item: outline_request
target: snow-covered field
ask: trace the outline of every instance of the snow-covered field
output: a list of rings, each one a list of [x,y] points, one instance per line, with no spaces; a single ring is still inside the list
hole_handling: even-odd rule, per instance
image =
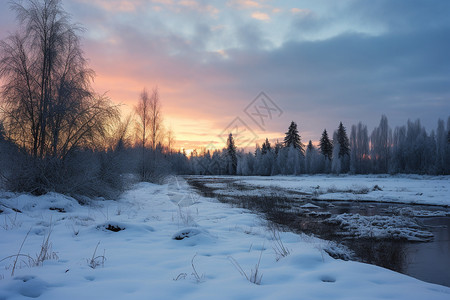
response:
[[[179,185],[173,183],[161,186],[144,183],[139,184],[123,195],[119,201],[102,201],[81,207],[74,199],[56,194],[38,197],[5,193],[0,194],[0,268],[0,299],[25,299],[29,297],[46,299],[306,299],[450,299],[450,288],[423,282],[416,279],[375,266],[356,262],[336,260],[328,256],[324,250],[329,244],[318,239],[291,233],[280,233],[280,238],[290,254],[282,258],[275,252],[277,241],[259,217],[245,210],[231,207],[197,195],[180,178]],[[421,180],[409,179],[404,187],[383,178],[372,177],[370,183],[354,178],[339,177],[332,180],[325,176],[319,180],[305,177],[279,178],[249,178],[247,183],[255,185],[286,185],[290,188],[314,190],[316,185],[325,190],[332,185],[339,189],[353,185],[380,186],[384,190],[363,194],[374,198],[381,193],[387,198],[401,200],[420,192],[413,200],[436,204],[448,204],[449,179],[445,178],[436,180]],[[260,259],[259,272],[262,276],[260,286],[249,282],[244,276],[250,277]],[[43,242],[48,238],[47,259],[42,262],[38,259]],[[389,193],[397,188],[407,188],[408,196]],[[334,193],[320,195],[328,199]],[[122,230],[116,232],[107,229]]]
[[[436,176],[402,175],[393,176],[383,175],[342,175],[338,176],[328,175],[315,175],[311,176],[306,175],[302,176],[284,176],[262,177],[258,176],[248,177],[229,177],[237,180],[237,182],[247,186],[260,187],[272,187],[310,194],[313,198],[321,200],[347,200],[389,202],[421,204],[450,206],[450,176]]]

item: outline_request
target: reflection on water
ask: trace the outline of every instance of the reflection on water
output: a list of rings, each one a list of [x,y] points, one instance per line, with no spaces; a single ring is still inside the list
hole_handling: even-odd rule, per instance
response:
[[[356,241],[357,244],[350,248],[356,249],[358,256],[370,263],[374,263],[377,259],[376,255],[381,255],[381,258],[377,264],[397,271],[427,282],[448,286],[450,287],[450,216],[441,217],[415,218],[435,235],[433,241],[425,243],[415,243],[400,241],[393,244],[392,247],[385,247],[381,241],[379,246],[375,245],[370,245],[370,241]],[[333,214],[352,213],[357,213],[363,215],[387,215],[391,214],[393,210],[401,208],[409,208],[413,210],[443,211],[450,212],[448,208],[432,206],[423,206],[399,204],[390,204],[342,202],[333,202],[334,207],[328,210]],[[392,266],[383,265],[383,259],[387,257],[386,262],[390,262],[389,258],[391,254],[398,257],[398,261],[392,260]]]
[[[435,236],[434,241],[429,243],[410,244],[406,246],[406,251],[408,259],[408,263],[405,267],[405,274],[409,275],[424,281],[445,285],[450,287],[450,217],[437,217],[422,220],[425,225],[433,226],[432,231]]]

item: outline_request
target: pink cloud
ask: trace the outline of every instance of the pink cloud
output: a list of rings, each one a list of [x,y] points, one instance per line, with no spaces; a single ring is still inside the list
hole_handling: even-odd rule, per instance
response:
[[[263,21],[268,21],[270,20],[270,16],[266,13],[264,13],[259,11],[257,12],[253,12],[251,15],[252,18]]]
[[[79,0],[82,2],[88,3],[92,3],[107,11],[126,12],[136,11],[137,7],[143,4],[143,1],[139,0],[135,1],[127,0]]]

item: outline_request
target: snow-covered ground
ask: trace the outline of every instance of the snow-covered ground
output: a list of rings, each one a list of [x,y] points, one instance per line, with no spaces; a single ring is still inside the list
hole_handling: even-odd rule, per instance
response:
[[[262,177],[258,176],[240,177],[227,177],[247,186],[280,188],[292,191],[306,193],[319,200],[346,200],[390,202],[437,205],[450,206],[450,176],[436,176],[402,175],[393,176],[385,175],[342,175],[338,176],[330,175],[304,175],[302,176],[282,176]]]
[[[25,299],[32,296],[44,299],[281,299],[450,299],[450,288],[423,282],[416,279],[375,266],[356,262],[336,260],[328,256],[324,250],[329,244],[318,239],[291,233],[280,233],[280,238],[290,254],[282,258],[275,252],[277,241],[259,217],[246,210],[235,208],[195,194],[181,181],[161,186],[141,183],[123,195],[119,201],[101,201],[82,207],[73,199],[55,193],[38,197],[5,193],[0,194],[0,259],[7,258],[0,262],[0,299]],[[407,190],[412,194],[420,190],[422,198],[442,203],[448,195],[448,179],[425,182],[408,178]],[[328,177],[324,176],[321,181],[293,178],[287,182],[293,189],[308,188],[311,192],[317,184],[326,190]],[[374,177],[369,186],[379,185],[387,196],[389,190],[395,190],[395,183],[389,183],[386,179]],[[50,233],[47,260],[35,267],[41,246]],[[244,276],[250,277],[260,258],[259,272],[262,276],[260,286],[249,282]],[[286,178],[271,180],[258,178],[250,180],[250,184],[273,185],[281,184]],[[343,177],[343,181],[334,180],[335,188],[346,188],[352,184],[363,184],[358,180]],[[19,257],[14,269],[15,257],[19,253]]]

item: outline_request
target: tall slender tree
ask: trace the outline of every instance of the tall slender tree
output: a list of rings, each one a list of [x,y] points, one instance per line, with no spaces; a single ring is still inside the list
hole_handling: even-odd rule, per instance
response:
[[[162,142],[163,136],[163,128],[162,124],[163,120],[162,116],[160,96],[159,95],[159,91],[157,87],[155,87],[152,92],[149,102],[150,126],[150,137],[151,147],[154,151],[158,143]]]
[[[374,165],[372,170],[377,173],[386,173],[390,170],[388,164],[390,159],[391,147],[392,134],[391,130],[388,125],[388,120],[386,116],[382,115],[379,126],[374,129],[371,135],[371,158]]]
[[[342,122],[340,122],[337,132],[337,139],[339,143],[340,148],[339,149],[339,157],[349,156],[350,154],[350,150],[349,139],[347,135],[346,128],[344,127]]]
[[[228,168],[229,172],[231,175],[235,175],[237,170],[237,156],[235,143],[233,137],[231,132],[227,140],[227,148]]]
[[[151,118],[150,113],[150,98],[148,94],[148,91],[144,88],[140,94],[138,104],[135,108],[135,113],[137,117],[137,122],[136,126],[137,126],[136,130],[138,135],[139,143],[143,150],[147,145],[147,143]]]
[[[349,171],[350,169],[350,148],[349,139],[347,135],[346,129],[343,125],[341,121],[338,127],[338,128],[336,137],[339,144],[339,150],[338,157],[340,160],[340,166],[341,164],[340,172],[345,173]]]
[[[151,120],[150,107],[150,98],[148,94],[148,91],[144,88],[140,94],[138,104],[135,108],[135,113],[137,117],[136,132],[138,136],[138,140],[141,148],[141,160],[139,170],[142,181],[148,177],[148,166],[146,156],[146,148],[148,144],[148,137]]]

